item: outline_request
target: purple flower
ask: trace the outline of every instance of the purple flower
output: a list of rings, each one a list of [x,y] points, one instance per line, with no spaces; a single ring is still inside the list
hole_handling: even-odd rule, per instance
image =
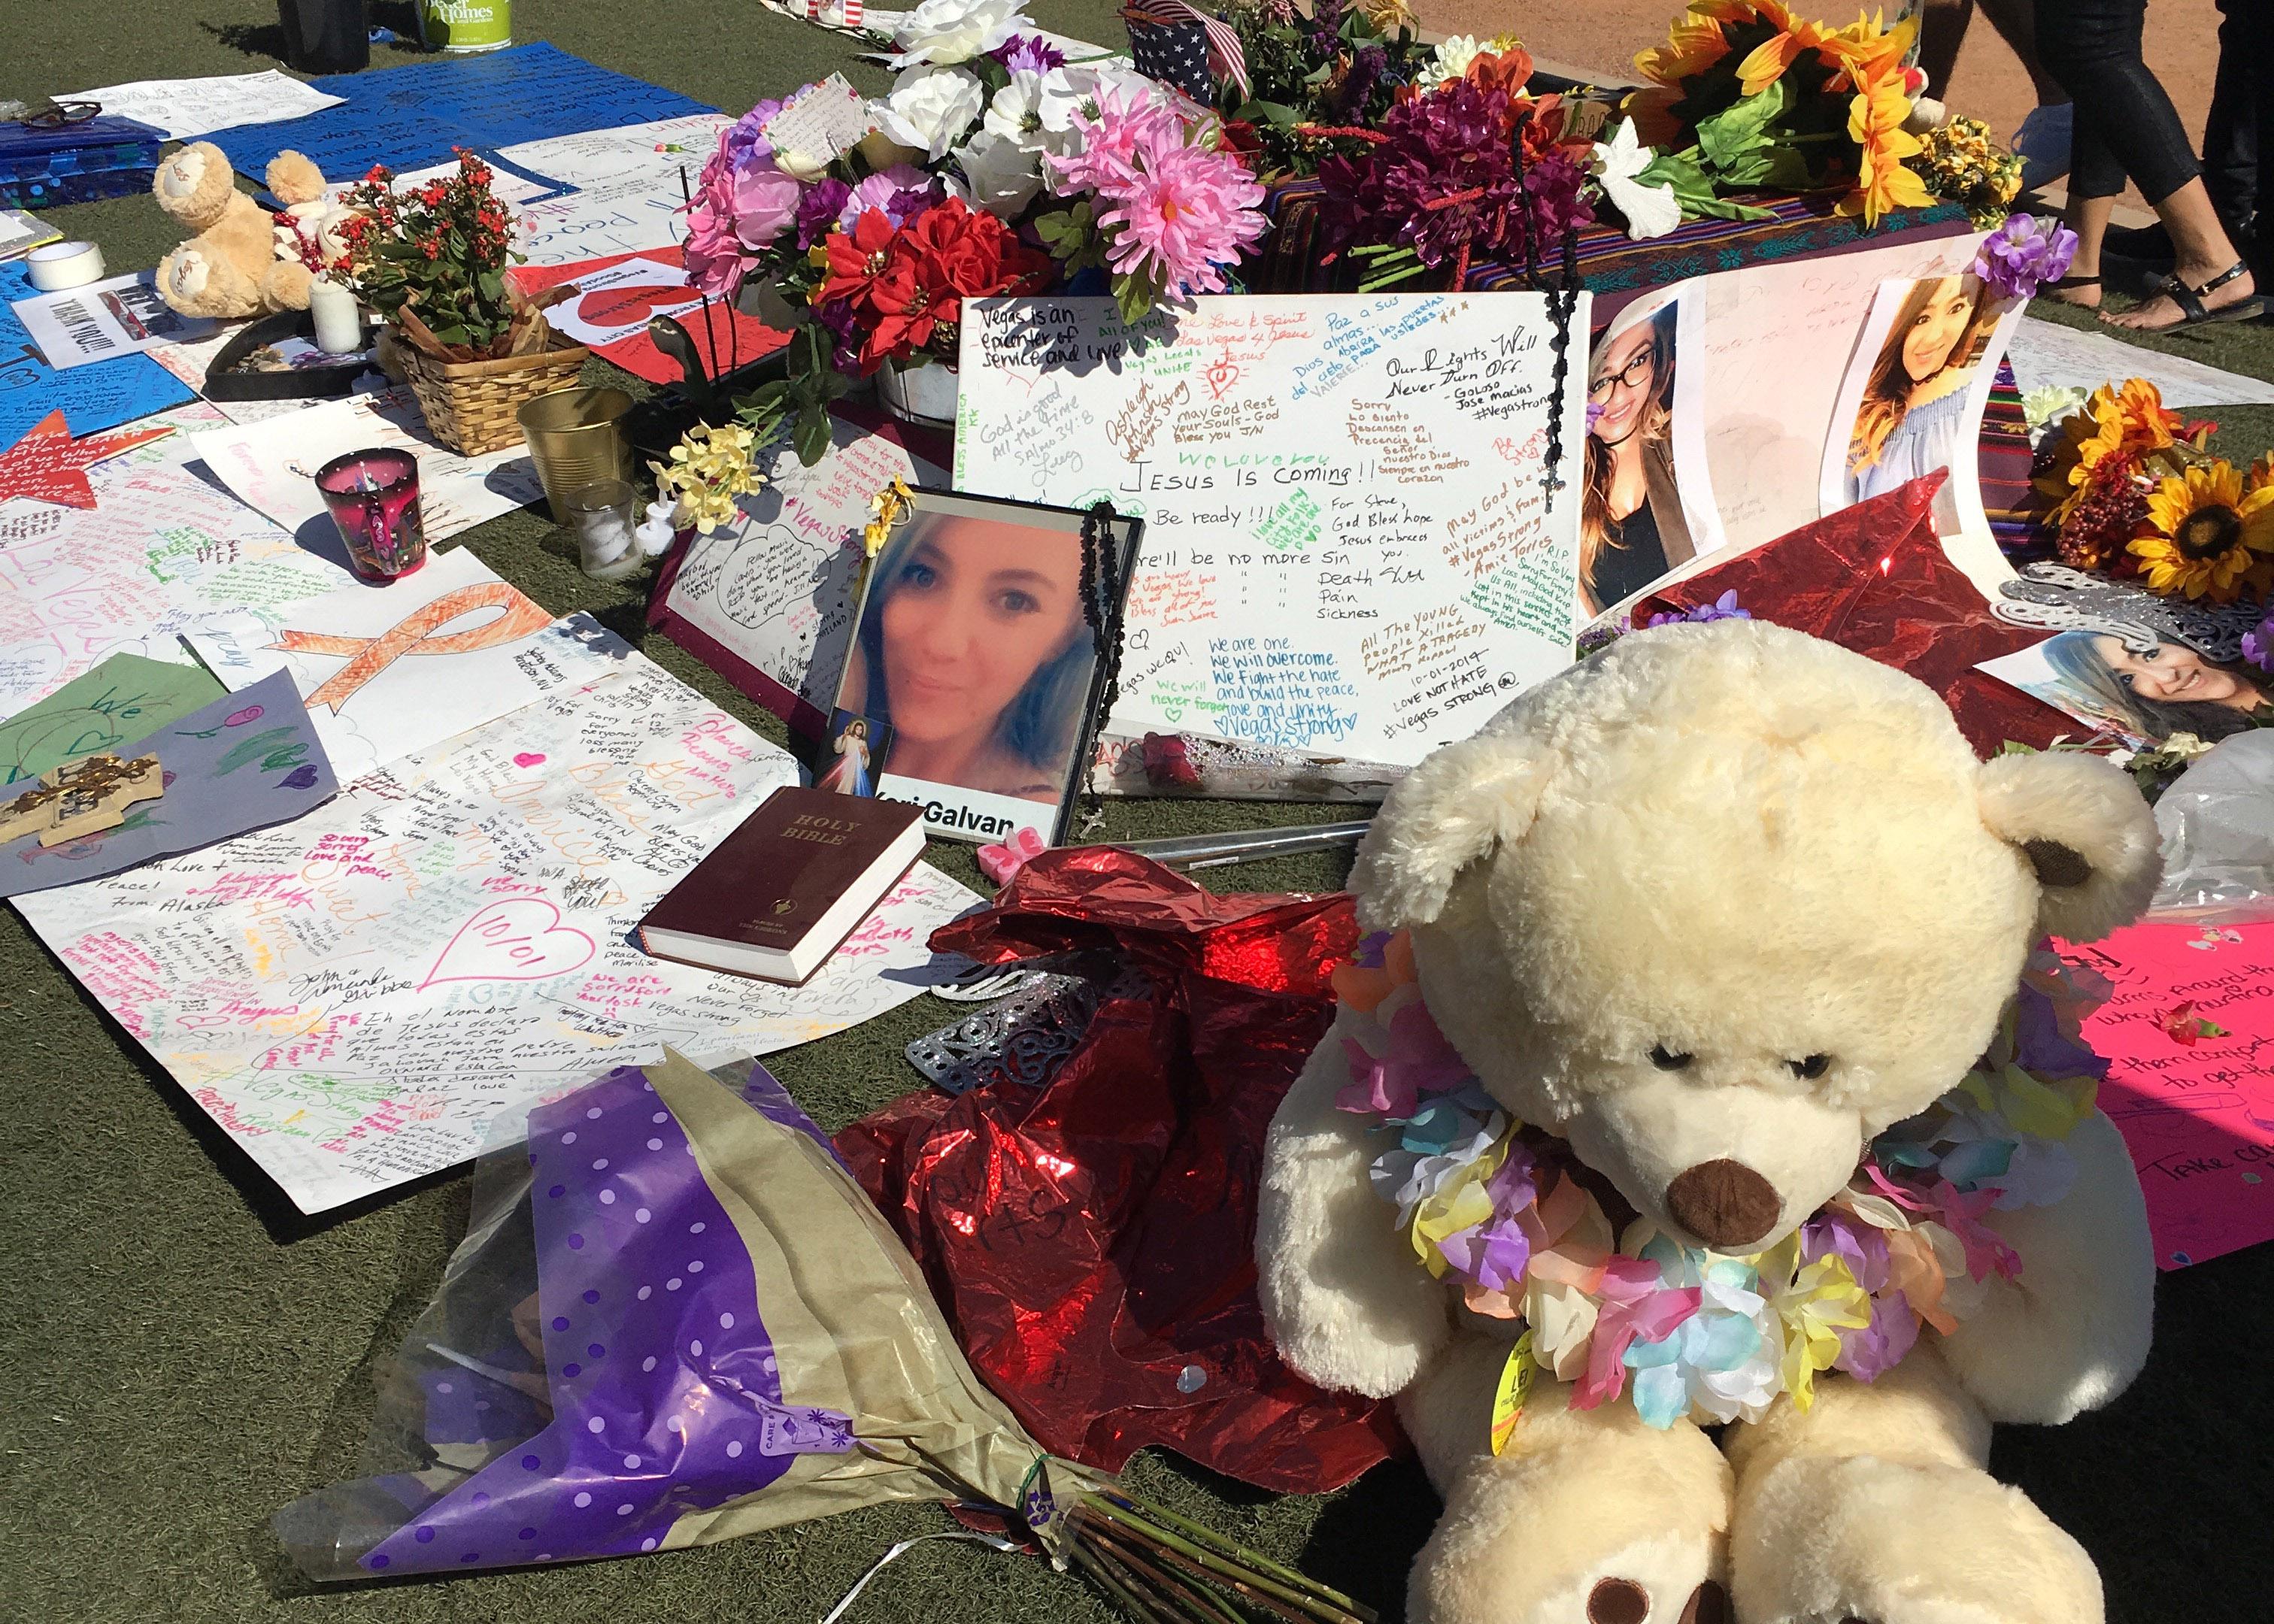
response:
[[[1362,937],[1354,951],[1353,962],[1358,966],[1367,968],[1380,968],[1384,965],[1386,949],[1391,938],[1391,933],[1385,931],[1374,931]]]
[[[1871,1298],[1871,1322],[1865,1327],[1844,1329],[1841,1332],[1841,1350],[1834,1367],[1869,1384],[1901,1361],[1916,1342],[1919,1321],[1901,1290]]]
[[[2058,221],[2049,222],[2016,213],[1985,239],[1971,270],[2002,297],[2031,297],[2041,283],[2059,278],[2067,273],[2079,243],[2075,234]]]
[[[1013,34],[987,54],[1013,73],[1023,71],[1043,74],[1064,65],[1066,60],[1064,54],[1048,43],[1043,35],[1036,34]]]
[[[1868,1293],[1885,1285],[1888,1277],[1889,1252],[1884,1235],[1875,1228],[1837,1207],[1825,1209],[1805,1222],[1802,1229],[1802,1261],[1804,1266],[1828,1255],[1838,1256],[1847,1266],[1849,1273]]]
[[[1589,400],[1586,405],[1585,431],[1590,433],[1593,432],[1597,423],[1608,408],[1603,402]]]
[[[1375,44],[1364,47],[1356,52],[1336,101],[1337,114],[1347,121],[1354,121],[1362,116],[1388,65],[1387,48]]]
[[[838,229],[849,231],[862,213],[880,209],[897,229],[939,201],[940,195],[932,177],[907,164],[896,164],[865,177],[852,187],[838,216]]]
[[[1692,623],[1701,624],[1732,619],[1750,620],[1753,617],[1739,605],[1734,588],[1712,602],[1676,613],[1662,613],[1652,615],[1645,623],[1646,628],[1672,624]]]
[[[2264,671],[2274,672],[2274,615],[2263,620],[2255,630],[2243,635],[2240,643],[2243,658]]]
[[[1508,1292],[1521,1286],[1529,1258],[1530,1242],[1517,1220],[1512,1216],[1495,1216],[1481,1224],[1448,1236],[1438,1244],[1441,1254],[1456,1272],[1488,1290]]]
[[[843,209],[852,194],[852,188],[846,183],[833,177],[825,177],[807,188],[800,202],[795,221],[797,247],[807,250],[837,227]]]
[[[739,169],[755,159],[771,159],[772,149],[762,132],[764,125],[782,110],[783,103],[778,100],[762,101],[722,134],[719,150],[731,168]]]

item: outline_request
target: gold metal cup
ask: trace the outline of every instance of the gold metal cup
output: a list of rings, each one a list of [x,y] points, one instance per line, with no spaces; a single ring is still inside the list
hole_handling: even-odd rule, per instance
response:
[[[565,498],[578,489],[601,480],[630,478],[630,453],[618,424],[634,402],[629,394],[617,388],[576,386],[548,392],[521,405],[517,413],[556,523],[570,523]]]

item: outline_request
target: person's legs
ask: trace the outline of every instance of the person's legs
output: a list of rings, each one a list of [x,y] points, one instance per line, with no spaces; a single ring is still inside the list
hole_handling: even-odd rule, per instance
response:
[[[2033,0],[1977,0],[1978,9],[2029,73],[2039,106],[2055,106],[2069,101],[2068,94],[2046,72],[2037,52]]]
[[[2150,199],[2173,237],[2178,280],[2188,287],[2206,287],[2234,264],[2235,253],[2212,207],[2176,110],[2145,64],[2140,50],[2146,0],[2036,0],[2037,46],[2042,63],[2078,103],[2079,123],[2072,155],[2069,222],[2081,241],[2072,276],[2097,275],[2111,206],[2127,173]],[[2178,301],[2160,294],[2118,320],[2120,325],[2152,329],[2174,326],[2184,317]],[[2206,307],[2215,312],[2254,297],[2247,274],[2203,295]]]
[[[1919,19],[1919,53],[1916,64],[1926,78],[1926,94],[1939,99],[1947,100],[1948,81],[1976,8],[1976,0],[1923,0]]]
[[[2218,64],[2202,139],[2204,180],[2215,206],[2230,228],[2240,228],[2257,207],[2261,131],[2256,100],[2274,66],[2266,55],[2270,0],[2218,0],[2221,15]]]

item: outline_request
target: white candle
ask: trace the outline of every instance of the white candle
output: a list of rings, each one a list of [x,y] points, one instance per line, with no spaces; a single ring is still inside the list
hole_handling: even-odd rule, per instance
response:
[[[310,283],[310,311],[313,319],[317,348],[328,354],[346,354],[361,350],[364,347],[361,325],[356,297],[346,288],[320,277]]]
[[[641,552],[648,557],[658,557],[668,549],[676,533],[674,522],[677,502],[659,500],[646,504],[644,521],[636,528],[635,535]]]

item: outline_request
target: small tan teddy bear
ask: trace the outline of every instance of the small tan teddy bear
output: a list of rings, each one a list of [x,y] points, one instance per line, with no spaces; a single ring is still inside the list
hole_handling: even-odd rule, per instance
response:
[[[1993,1423],[2057,1424],[2108,1402],[2142,1368],[2155,1272],[2141,1190],[2121,1139],[2092,1101],[2101,1066],[2076,1038],[2074,985],[2038,939],[2091,940],[2141,914],[2161,868],[2154,823],[2128,778],[2093,756],[2051,752],[1977,762],[1942,701],[1919,681],[1856,655],[1769,624],[1740,620],[1635,632],[1421,763],[1387,799],[1351,876],[1361,923],[1385,933],[1336,976],[1342,1011],[1271,1124],[1257,1234],[1261,1305],[1287,1362],[1326,1387],[1392,1396],[1447,1508],[1412,1572],[1407,1618],[1420,1624],[2097,1624],[2099,1575],[2081,1545],[1985,1469]]]
[[[193,236],[164,257],[156,269],[155,286],[167,304],[183,315],[234,319],[308,307],[311,274],[296,254],[287,255],[271,215],[237,189],[229,158],[210,141],[187,144],[159,167],[152,188],[159,205]],[[297,214],[323,206],[325,181],[312,161],[288,149],[270,162],[265,176],[269,191]]]

